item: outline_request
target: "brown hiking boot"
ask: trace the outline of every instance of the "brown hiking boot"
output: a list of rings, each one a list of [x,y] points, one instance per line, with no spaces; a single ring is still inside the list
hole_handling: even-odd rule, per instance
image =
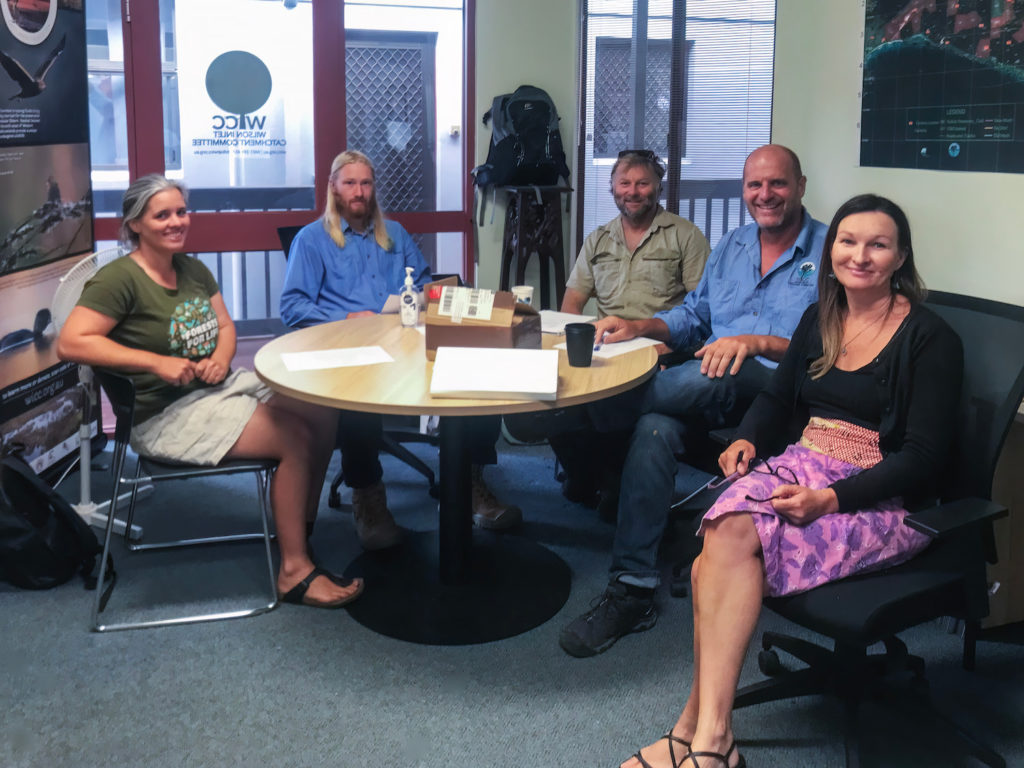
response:
[[[386,492],[383,482],[360,489],[353,489],[352,506],[355,528],[363,548],[367,550],[379,550],[394,546],[400,542],[404,532],[395,522],[387,506]]]
[[[503,530],[518,526],[522,521],[522,512],[517,506],[504,504],[493,494],[484,481],[482,474],[483,467],[479,465],[473,465],[471,469],[471,480],[472,484],[471,493],[473,520],[478,527],[491,530]]]

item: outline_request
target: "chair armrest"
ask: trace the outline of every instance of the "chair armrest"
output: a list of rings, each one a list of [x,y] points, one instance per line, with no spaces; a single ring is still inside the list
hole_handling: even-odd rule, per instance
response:
[[[709,438],[715,443],[722,446],[723,448],[727,447],[733,442],[736,429],[736,427],[730,427],[721,429],[711,430],[708,434]]]
[[[669,506],[672,513],[687,517],[694,517],[698,515],[703,515],[715,502],[718,498],[729,486],[725,485],[717,488],[705,488],[698,494],[692,498],[682,502],[676,502]]]
[[[966,498],[924,509],[908,516],[904,520],[906,525],[934,539],[943,539],[967,527],[1004,517],[1008,514],[1008,509],[1002,505],[982,498]]]

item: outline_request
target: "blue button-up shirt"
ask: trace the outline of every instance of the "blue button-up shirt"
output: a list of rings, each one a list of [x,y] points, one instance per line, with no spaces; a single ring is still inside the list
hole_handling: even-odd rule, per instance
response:
[[[281,320],[290,327],[304,327],[345,318],[349,313],[368,310],[378,312],[382,309],[389,295],[400,293],[404,285],[406,265],[413,267],[413,278],[418,289],[430,280],[430,269],[414,241],[399,223],[388,220],[384,223],[393,242],[392,250],[386,251],[377,244],[372,223],[364,233],[357,233],[342,219],[346,246],[340,249],[324,228],[322,218],[300,229],[291,245],[280,303]]]
[[[697,289],[688,294],[680,305],[655,314],[668,325],[671,346],[677,349],[696,346],[719,338],[744,334],[769,335],[790,338],[806,308],[817,300],[818,269],[827,229],[827,225],[812,219],[805,208],[802,213],[802,226],[795,243],[780,256],[766,275],[761,276],[761,253],[758,225],[754,222],[728,232],[712,251]],[[760,356],[756,360],[773,369],[778,363]]]

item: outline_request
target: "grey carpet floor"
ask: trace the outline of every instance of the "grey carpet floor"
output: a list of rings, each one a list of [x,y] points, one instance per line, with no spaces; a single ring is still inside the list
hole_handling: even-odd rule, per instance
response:
[[[548,448],[501,445],[499,466],[486,472],[494,490],[523,507],[526,523],[519,533],[543,544],[565,559],[574,573],[570,599],[556,618],[522,635],[498,642],[458,647],[421,646],[378,636],[346,614],[285,605],[264,616],[228,622],[99,635],[87,631],[91,597],[77,581],[46,592],[23,592],[0,583],[0,766],[362,766],[616,766],[637,748],[656,739],[676,719],[691,677],[690,601],[659,592],[660,620],[649,632],[627,637],[602,656],[583,660],[566,657],[557,644],[559,627],[586,609],[605,584],[613,527],[559,495]],[[978,670],[969,674],[959,667],[960,640],[937,623],[908,632],[904,640],[927,660],[932,699],[943,709],[982,734],[1013,765],[1024,765],[1024,632],[1010,627],[999,641],[980,644]],[[108,610],[139,611],[155,602],[189,602],[215,592],[214,603],[258,599],[262,573],[258,546],[236,545],[227,550],[117,557],[120,581]],[[740,710],[733,716],[741,750],[750,766],[843,766],[842,710],[834,701],[813,697]],[[978,766],[940,722],[879,700],[865,707],[867,764],[883,766]],[[232,518],[252,501],[250,482],[237,480],[167,485],[140,504],[147,535]],[[390,457],[383,458],[390,504],[402,526],[428,531],[436,525],[436,506],[418,475]],[[323,564],[340,571],[359,551],[348,510],[327,509],[326,494],[313,542]],[[741,682],[758,681],[755,643]],[[792,629],[767,613],[759,629]],[[95,471],[96,497],[105,497],[108,479]],[[413,449],[436,467],[433,449],[420,445]],[[61,489],[76,499],[74,476]],[[682,534],[669,549],[690,546]]]

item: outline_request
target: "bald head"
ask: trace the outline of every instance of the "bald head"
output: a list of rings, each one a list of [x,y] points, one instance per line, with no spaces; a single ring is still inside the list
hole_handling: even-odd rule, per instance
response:
[[[799,159],[795,152],[786,146],[777,144],[768,144],[760,147],[752,151],[745,162],[744,169],[744,176],[746,173],[747,166],[751,161],[760,159],[764,157],[771,157],[782,163],[788,163],[793,176],[798,179],[803,176],[801,164]]]
[[[775,234],[798,228],[801,222],[802,202],[806,182],[797,155],[787,147],[773,144],[763,146],[753,151],[745,161],[743,177],[743,199],[752,217],[756,221],[763,233]]]

